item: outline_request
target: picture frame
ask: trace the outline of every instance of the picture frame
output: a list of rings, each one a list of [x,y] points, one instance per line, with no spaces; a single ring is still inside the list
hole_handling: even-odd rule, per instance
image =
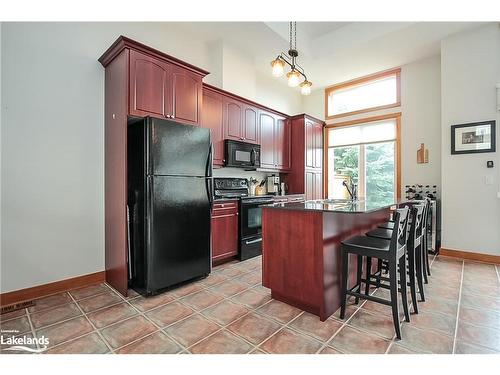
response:
[[[496,123],[495,119],[488,121],[451,125],[451,155],[462,154],[481,153],[496,152],[496,131],[495,133]]]

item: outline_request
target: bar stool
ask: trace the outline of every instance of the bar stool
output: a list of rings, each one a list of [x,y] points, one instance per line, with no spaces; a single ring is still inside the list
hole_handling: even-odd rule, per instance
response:
[[[416,288],[417,290],[417,281],[421,300],[425,301],[422,272],[417,272],[416,264],[421,258],[421,250],[423,221],[423,217],[425,208],[425,204],[412,204],[410,207],[410,220],[407,244],[408,268],[409,283],[414,313],[418,314],[417,297]],[[375,284],[371,282],[372,278],[378,279],[376,285],[380,285],[380,281],[385,279],[377,272],[371,275],[371,258],[367,257],[366,287],[365,294],[368,294],[369,286]],[[366,233],[367,236],[377,238],[390,240],[394,231],[390,229],[377,228]]]
[[[428,226],[429,213],[431,209],[431,199],[427,197],[424,199],[426,206],[424,217],[423,232],[423,245],[422,243],[423,250],[422,254],[423,258],[423,267],[424,281],[427,285],[428,281],[428,277],[426,276],[431,276],[429,260],[428,240],[427,236]]]
[[[355,297],[357,303],[360,298],[387,305],[392,307],[393,320],[397,337],[401,340],[401,332],[398,307],[398,282],[397,269],[399,263],[399,273],[403,306],[406,321],[410,320],[408,308],[406,286],[407,286],[406,273],[407,224],[409,211],[408,207],[396,210],[394,221],[396,230],[394,230],[390,240],[387,240],[364,236],[355,236],[342,241],[341,252],[342,250],[342,285],[341,289],[342,295],[340,318],[344,319],[345,315],[347,296],[350,295]],[[389,270],[388,285],[382,286],[390,290],[390,300],[385,299],[361,293],[362,271],[362,256],[384,260],[388,262]],[[348,289],[349,256],[351,253],[357,255],[358,264],[357,271],[357,282],[355,286]]]

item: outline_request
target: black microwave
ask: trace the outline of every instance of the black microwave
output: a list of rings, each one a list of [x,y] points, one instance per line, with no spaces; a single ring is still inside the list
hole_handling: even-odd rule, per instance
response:
[[[250,169],[260,168],[260,145],[237,141],[231,140],[225,140],[225,167],[232,167]]]

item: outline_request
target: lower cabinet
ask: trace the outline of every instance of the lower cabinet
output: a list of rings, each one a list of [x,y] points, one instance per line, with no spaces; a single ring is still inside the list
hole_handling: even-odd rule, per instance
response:
[[[323,199],[323,176],[321,170],[305,170],[305,196],[306,200],[316,200]]]
[[[238,205],[237,201],[214,202],[211,221],[212,233],[212,262],[219,262],[223,260],[237,255],[239,246],[238,239],[238,227],[239,223],[238,218]]]

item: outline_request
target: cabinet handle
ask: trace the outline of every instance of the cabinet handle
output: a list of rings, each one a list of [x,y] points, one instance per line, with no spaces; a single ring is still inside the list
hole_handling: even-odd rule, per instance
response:
[[[224,204],[221,204],[221,208],[224,208],[225,207]]]

